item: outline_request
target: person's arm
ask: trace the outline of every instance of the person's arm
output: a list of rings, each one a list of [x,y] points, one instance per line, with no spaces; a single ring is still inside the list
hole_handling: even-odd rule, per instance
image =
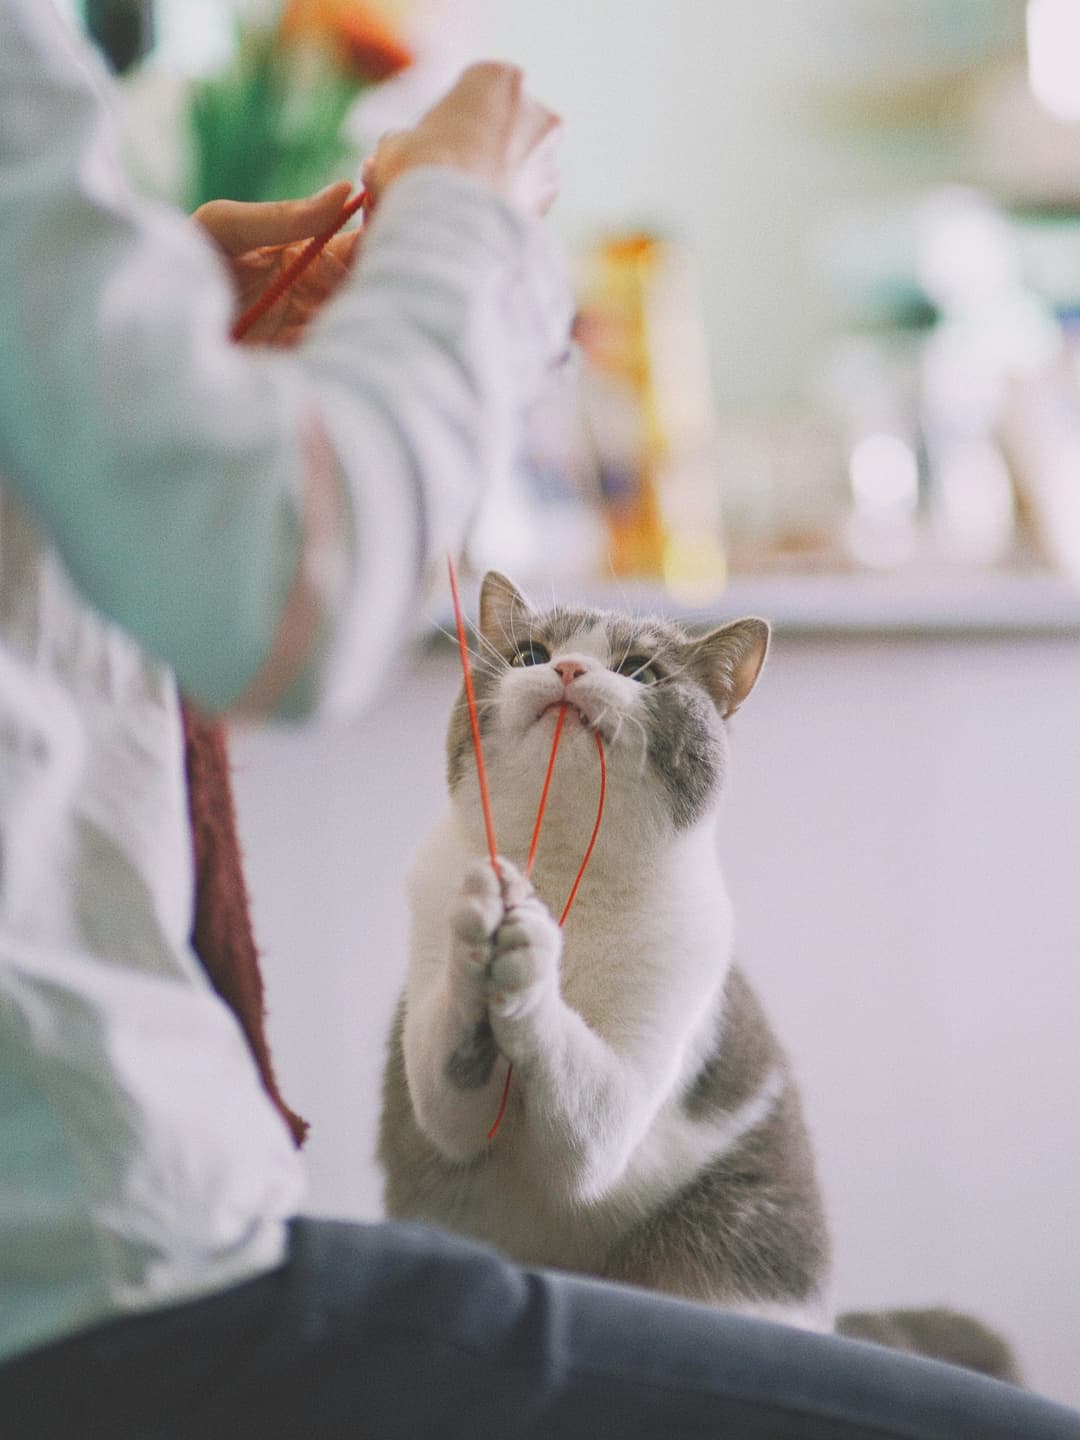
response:
[[[454,158],[473,154],[459,127],[418,127],[400,171],[372,177],[379,199],[360,260],[302,345],[287,352],[244,350],[226,338],[233,298],[215,249],[183,216],[132,198],[118,173],[96,67],[41,0],[0,0],[0,438],[0,473],[32,506],[87,598],[174,667],[185,690],[213,709],[348,710],[372,689],[408,618],[428,559],[458,542],[488,474],[502,458],[540,375],[562,345],[569,308],[561,277],[536,226],[482,153],[474,175]],[[516,159],[507,171],[518,178],[529,166]]]

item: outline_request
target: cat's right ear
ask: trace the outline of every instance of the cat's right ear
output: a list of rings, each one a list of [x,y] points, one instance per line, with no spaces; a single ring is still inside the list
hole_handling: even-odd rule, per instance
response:
[[[530,605],[508,578],[496,571],[488,571],[482,582],[479,603],[479,629],[482,636],[497,647],[502,648],[508,643],[514,643],[515,636],[522,632],[526,618],[533,613]]]
[[[758,678],[769,647],[770,628],[767,622],[759,618],[753,617],[729,623],[693,641],[689,647],[691,663],[713,698],[721,715],[725,718],[732,716],[749,694]]]

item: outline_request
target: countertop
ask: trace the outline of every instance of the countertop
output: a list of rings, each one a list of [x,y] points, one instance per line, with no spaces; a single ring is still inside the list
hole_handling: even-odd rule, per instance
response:
[[[554,595],[557,600],[661,615],[691,623],[757,614],[770,621],[779,636],[855,636],[859,635],[934,636],[1080,636],[1080,584],[1048,570],[1017,570],[894,572],[832,572],[735,575],[711,603],[698,605],[679,600],[654,582],[590,577],[521,585],[537,601]],[[462,582],[462,602],[469,617],[475,616],[478,581],[474,578]],[[448,596],[434,603],[438,624],[452,633],[453,623]]]

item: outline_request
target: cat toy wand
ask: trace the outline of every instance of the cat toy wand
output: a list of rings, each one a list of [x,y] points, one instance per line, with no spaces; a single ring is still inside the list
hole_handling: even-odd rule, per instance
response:
[[[345,205],[332,226],[312,238],[267,290],[236,319],[231,330],[231,338],[238,343],[251,329],[290,289],[331,240],[356,213],[365,207],[369,195],[362,187]],[[497,846],[469,657],[467,637],[452,555],[447,554],[448,569],[489,857],[495,874],[499,877]],[[599,732],[594,732],[600,768],[600,781],[597,814],[588,844],[558,923],[560,927],[564,925],[593,852],[603,815],[606,791],[606,760],[603,742]],[[568,703],[563,701],[560,708],[524,873],[528,878],[533,867]],[[498,1113],[486,1136],[490,1142],[497,1134],[506,1110],[513,1068],[509,1063]]]

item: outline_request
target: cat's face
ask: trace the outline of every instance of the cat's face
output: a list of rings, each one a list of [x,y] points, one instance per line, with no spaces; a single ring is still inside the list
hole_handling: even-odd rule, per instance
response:
[[[583,608],[562,607],[536,612],[506,578],[492,571],[484,578],[480,601],[481,650],[472,670],[488,769],[506,783],[512,772],[507,760],[516,756],[525,775],[547,759],[561,704],[568,705],[560,747],[586,755],[585,763],[595,762],[595,732],[603,739],[610,776],[629,778],[641,794],[659,797],[676,830],[690,825],[707,810],[722,782],[726,751],[723,721],[747,698],[768,650],[769,629],[764,621],[747,618],[694,638],[670,623]],[[472,766],[472,741],[463,693],[453,711],[448,739],[448,774],[452,791]]]

